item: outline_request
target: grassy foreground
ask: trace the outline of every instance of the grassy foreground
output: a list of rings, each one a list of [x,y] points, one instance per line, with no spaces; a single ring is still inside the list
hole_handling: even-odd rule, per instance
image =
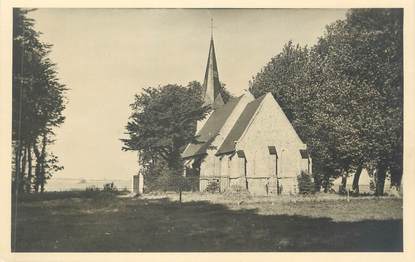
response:
[[[41,195],[22,197],[17,204],[17,217],[12,219],[12,249],[16,252],[81,252],[94,251],[98,252],[181,251],[402,251],[402,200],[394,198],[353,198],[348,202],[341,198],[288,199],[280,198],[253,198],[242,202],[223,197],[197,194],[184,194],[184,204],[177,204],[177,195],[151,196],[140,198],[121,198],[114,194],[99,192],[52,192]]]

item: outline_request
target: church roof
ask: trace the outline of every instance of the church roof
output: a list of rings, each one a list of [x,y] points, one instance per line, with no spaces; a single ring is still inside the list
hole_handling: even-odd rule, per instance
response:
[[[224,154],[232,152],[235,150],[235,141],[239,140],[239,139],[247,127],[262,101],[265,98],[266,94],[262,96],[249,103],[241,114],[233,127],[227,136],[219,149],[216,153],[216,155]]]
[[[207,150],[215,138],[219,133],[221,129],[232,112],[238,103],[242,96],[236,98],[231,98],[226,104],[219,107],[213,111],[211,115],[207,121],[198,133],[196,140],[200,143],[192,143],[187,146],[185,150],[182,154],[182,158],[186,158],[198,155],[205,154]]]

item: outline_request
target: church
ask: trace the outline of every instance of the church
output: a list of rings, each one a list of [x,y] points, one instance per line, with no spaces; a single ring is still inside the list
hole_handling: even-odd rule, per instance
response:
[[[294,194],[298,192],[297,176],[304,170],[310,175],[312,171],[312,160],[308,153],[306,145],[302,141],[279,105],[270,92],[256,99],[249,91],[236,98],[231,98],[225,104],[220,92],[220,84],[213,38],[211,36],[208,58],[203,85],[204,104],[211,106],[212,110],[208,116],[197,124],[196,137],[197,143],[189,143],[182,154],[185,167],[185,175],[198,177],[200,191],[205,191],[209,184],[216,183],[221,193],[232,187],[242,187],[254,195],[289,194]]]

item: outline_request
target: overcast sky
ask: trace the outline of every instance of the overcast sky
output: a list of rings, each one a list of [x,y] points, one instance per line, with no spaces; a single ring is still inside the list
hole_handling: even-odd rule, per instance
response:
[[[53,45],[51,59],[57,63],[60,80],[70,89],[67,94],[68,104],[64,114],[66,118],[64,125],[57,130],[57,141],[52,150],[58,155],[65,168],[55,177],[66,178],[129,179],[137,172],[137,159],[135,153],[121,151],[122,143],[118,140],[123,136],[124,128],[130,114],[129,104],[133,103],[133,96],[146,87],[175,83],[184,85],[193,80],[203,81],[208,52],[210,36],[210,18],[214,19],[214,39],[220,79],[235,96],[248,88],[248,81],[274,56],[282,50],[283,44],[290,40],[301,45],[313,45],[323,33],[325,25],[345,17],[346,10],[336,9],[192,9],[39,9],[30,15],[36,20],[36,29],[42,32],[42,40]]]

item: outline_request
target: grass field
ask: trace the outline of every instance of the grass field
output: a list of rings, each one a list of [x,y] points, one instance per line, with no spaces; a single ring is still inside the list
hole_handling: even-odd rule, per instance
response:
[[[121,198],[115,194],[100,192],[51,192],[41,195],[21,196],[17,206],[17,219],[12,218],[14,233],[12,233],[12,250],[18,252],[62,252],[113,251],[117,252],[162,251],[394,251],[402,251],[402,200],[394,198],[353,198],[348,202],[339,197],[322,196],[310,198],[253,198],[240,201],[228,197],[190,193],[183,196],[184,203],[178,204],[176,195],[149,196],[142,198]]]

